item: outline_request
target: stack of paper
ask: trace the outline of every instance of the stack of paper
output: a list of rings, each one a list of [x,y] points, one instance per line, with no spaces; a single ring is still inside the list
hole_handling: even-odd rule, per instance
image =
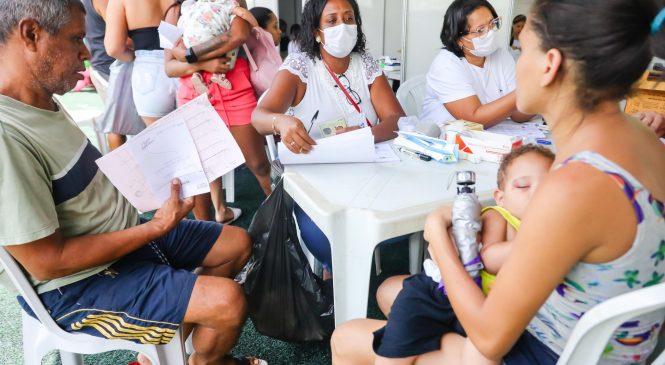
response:
[[[539,122],[534,122],[518,123],[510,121],[505,121],[486,130],[489,132],[517,137],[538,139],[542,139],[546,138],[545,133],[541,130],[541,126]]]
[[[374,139],[370,128],[362,128],[357,130],[317,140],[312,150],[308,153],[302,153],[298,154],[291,152],[282,142],[278,146],[278,153],[281,163],[285,165],[290,164],[340,163],[371,162],[375,162],[375,152]]]
[[[182,181],[182,198],[209,192],[209,183],[245,162],[242,152],[225,124],[210,104],[206,95],[202,95],[164,117],[117,149],[95,161],[101,170],[134,207],[142,211],[149,211],[159,208],[170,196],[170,184],[175,177]]]

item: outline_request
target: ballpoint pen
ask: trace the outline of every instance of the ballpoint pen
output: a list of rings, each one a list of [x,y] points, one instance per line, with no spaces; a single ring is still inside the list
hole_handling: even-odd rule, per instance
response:
[[[307,131],[308,135],[309,134],[318,116],[319,112],[319,110],[317,110],[312,118],[310,124],[311,122],[309,129]]]
[[[406,154],[410,156],[417,157],[421,160],[426,161],[431,161],[432,157],[430,156],[417,151],[410,150],[406,148],[402,147],[401,147],[397,149],[399,150],[399,151]]]

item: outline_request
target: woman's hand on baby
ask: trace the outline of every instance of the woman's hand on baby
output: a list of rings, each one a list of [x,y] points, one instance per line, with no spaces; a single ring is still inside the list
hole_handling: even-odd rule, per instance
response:
[[[252,28],[257,27],[259,27],[258,21],[256,19],[250,11],[240,6],[236,6],[232,11],[233,15],[237,16],[243,19],[249,23]]]
[[[181,62],[187,62],[186,59],[186,48],[183,42],[182,38],[181,38],[176,41],[176,42],[171,50],[170,49],[171,53],[175,59]]]
[[[275,130],[281,137],[282,143],[292,152],[297,154],[304,153],[308,153],[316,143],[311,137],[301,121],[299,119],[292,116],[283,115],[276,118],[274,124]]]

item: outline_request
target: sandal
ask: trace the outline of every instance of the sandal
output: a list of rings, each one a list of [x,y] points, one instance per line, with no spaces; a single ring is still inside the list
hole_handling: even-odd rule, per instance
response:
[[[239,365],[268,365],[267,361],[260,359],[252,357],[242,357],[232,356],[232,359]]]
[[[241,215],[242,214],[242,210],[238,208],[230,207],[226,207],[225,210],[230,210],[233,214],[232,218],[226,220],[220,221],[218,221],[218,223],[225,224],[230,224],[237,220]]]

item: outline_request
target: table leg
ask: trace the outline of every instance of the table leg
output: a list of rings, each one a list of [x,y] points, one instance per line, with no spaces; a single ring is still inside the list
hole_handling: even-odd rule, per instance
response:
[[[366,239],[361,235],[353,238],[345,237],[331,241],[333,268],[334,299],[335,307],[335,321],[337,325],[352,319],[361,318],[366,318],[369,289],[371,265],[374,249],[378,243],[370,244],[371,240]]]

